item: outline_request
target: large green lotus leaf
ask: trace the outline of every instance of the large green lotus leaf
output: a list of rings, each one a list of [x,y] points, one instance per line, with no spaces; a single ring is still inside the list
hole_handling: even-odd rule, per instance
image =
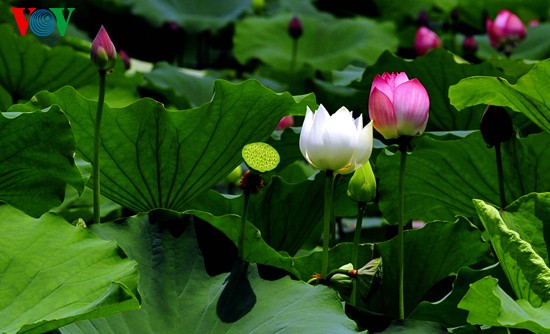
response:
[[[22,100],[27,100],[41,90],[48,90],[52,91],[66,85],[71,85],[76,87],[92,83],[97,76],[97,72],[90,62],[89,55],[75,51],[65,46],[59,46],[51,48],[42,44],[30,33],[23,37],[8,24],[1,24],[0,29],[0,111],[6,111],[12,104]]]
[[[381,16],[394,19],[402,19],[406,17],[411,18],[416,18],[421,11],[426,11],[432,8],[436,8],[445,12],[449,12],[456,6],[458,1],[454,0],[421,0],[412,2],[405,0],[398,0],[389,2],[382,0],[373,0],[376,4]]]
[[[212,97],[215,77],[209,75],[205,72],[193,71],[180,68],[171,65],[165,62],[156,63],[152,71],[144,75],[148,88],[156,90],[165,95],[170,103],[174,104],[175,108],[187,108],[199,106],[209,101]]]
[[[11,119],[0,115],[0,135],[2,139],[2,149],[0,153],[0,199],[36,217],[61,204],[65,195],[66,184],[70,184],[81,193],[84,188],[84,179],[76,165],[73,155],[76,149],[76,143],[69,123],[66,117],[57,106],[52,106],[47,112],[39,111],[20,115]]]
[[[538,307],[533,307],[527,300],[523,299],[515,300],[506,293],[498,284],[498,279],[488,276],[472,284],[468,292],[458,306],[459,307],[468,311],[468,322],[472,324],[504,327],[526,329],[534,333],[548,333],[550,330],[550,301],[547,301]]]
[[[276,333],[308,333],[319,332],[342,333],[354,333],[355,324],[345,316],[341,303],[334,291],[325,287],[315,287],[286,278],[275,281],[265,281],[259,278],[254,269],[249,272],[249,280],[257,298],[257,303],[248,315],[233,323],[223,323],[216,314],[216,305],[227,275],[209,277],[205,271],[202,257],[193,232],[193,225],[185,222],[185,217],[165,218],[171,214],[157,212],[153,215],[141,215],[130,218],[123,222],[102,224],[93,226],[94,231],[106,238],[114,238],[128,252],[129,256],[137,261],[140,274],[139,288],[142,293],[142,308],[137,311],[126,312],[115,316],[76,323],[61,329],[62,333],[115,333],[119,334],[148,333],[249,333],[253,332]]]
[[[470,288],[470,285],[487,276],[500,277],[504,278],[504,284],[506,279],[501,267],[497,264],[478,270],[465,267],[460,269],[457,274],[452,286],[452,292],[441,299],[433,302],[423,301],[414,309],[408,318],[436,322],[441,324],[448,328],[453,328],[467,325],[468,312],[457,307]],[[508,287],[509,291],[512,289]]]
[[[495,152],[493,148],[488,148],[479,132],[474,132],[464,138],[453,140],[442,140],[426,136],[420,138],[412,153],[407,156],[407,164],[405,174],[405,221],[416,219],[427,221],[442,219],[452,221],[457,214],[469,217],[478,217],[471,200],[477,198],[493,203],[500,203]],[[528,193],[546,191],[550,188],[550,178],[547,171],[550,170],[550,135],[543,133],[520,139],[515,138],[503,144],[502,148],[505,197],[510,202]],[[388,222],[397,223],[396,205],[398,194],[398,179],[400,154],[385,152],[378,156],[375,173],[380,180],[378,186],[380,198],[379,206]]]
[[[545,60],[538,63],[526,74],[519,79],[516,84],[512,85],[505,78],[490,76],[477,76],[464,79],[457,84],[449,88],[449,96],[452,105],[461,110],[467,107],[483,104],[488,105],[506,106],[525,115],[546,132],[550,132],[550,107],[547,101],[550,101],[550,82],[547,77],[550,76],[550,60]]]
[[[183,1],[163,0],[115,0],[114,2],[122,5],[131,7],[131,11],[135,15],[143,17],[157,27],[169,22],[173,22],[178,24],[187,31],[195,33],[207,30],[211,31],[221,29],[238,18],[246,9],[250,7],[251,0],[226,0],[222,1],[214,0],[187,0]]]
[[[42,333],[79,320],[101,317],[132,309],[138,309],[140,296],[137,291],[138,275],[136,263],[128,259],[114,241],[104,241],[85,228],[72,226],[59,216],[49,213],[35,219],[8,205],[0,205],[0,333]]]
[[[491,259],[489,245],[482,240],[480,231],[463,218],[459,218],[456,223],[442,222],[436,222],[428,224],[421,229],[405,231],[405,272],[404,276],[405,306],[405,314],[407,315],[422,301],[424,294],[430,290],[436,283],[450,275],[457,273],[460,268],[475,265],[481,263],[488,263]],[[397,257],[398,241],[396,237],[388,241],[375,244],[374,252],[381,255],[383,264],[382,289],[375,290],[366,307],[376,312],[398,316],[398,283],[399,269]]]
[[[266,243],[278,251],[284,251],[291,255],[295,255],[309,238],[315,233],[319,239],[323,207],[323,201],[318,200],[323,197],[324,183],[324,177],[318,176],[313,180],[305,180],[299,183],[290,184],[278,177],[273,177],[269,185],[260,192],[250,197],[247,220],[257,227]],[[216,216],[231,214],[241,215],[243,199],[241,196],[230,199],[216,192],[212,191],[200,197],[189,207],[210,213]],[[227,222],[219,225],[228,226],[233,226],[233,234],[237,237],[240,230],[240,225]],[[231,216],[226,216],[227,220],[237,220]],[[210,222],[211,219],[200,217]]]
[[[398,41],[393,23],[387,22],[377,22],[368,18],[339,19],[328,17],[321,20],[315,16],[302,16],[303,34],[298,40],[296,66],[297,71],[308,65],[318,70],[326,71],[343,68],[355,61],[359,61],[369,64],[373,64],[383,51],[387,50],[396,51]],[[254,59],[258,59],[278,70],[288,72],[290,68],[293,41],[288,32],[288,25],[293,16],[290,15],[281,15],[268,18],[252,17],[241,20],[236,26],[234,41],[234,53],[238,61],[243,64]]]
[[[211,102],[195,109],[176,111],[168,111],[159,103],[151,99],[142,99],[124,108],[111,108],[105,106],[102,122],[101,175],[101,193],[121,205],[138,212],[144,212],[154,208],[169,208],[177,211],[196,196],[209,188],[227,175],[242,161],[241,150],[247,143],[267,140],[281,118],[289,113],[300,112],[306,109],[306,103],[313,104],[310,94],[297,100],[287,93],[276,94],[252,79],[239,84],[233,84],[220,80],[215,83],[215,93]],[[54,93],[42,92],[31,101],[32,105],[46,106],[57,104],[64,110],[70,120],[77,142],[77,149],[85,160],[91,161],[93,146],[92,136],[97,102],[86,100],[70,87],[66,87]],[[30,104],[19,106],[15,110],[29,108]]]
[[[440,48],[431,51],[424,56],[418,57],[412,61],[395,56],[388,52],[384,53],[374,66],[367,67],[359,84],[354,85],[366,91],[366,98],[370,90],[374,76],[386,72],[406,72],[409,79],[417,78],[425,87],[430,97],[430,112],[427,129],[433,131],[446,131],[479,129],[479,124],[485,107],[479,106],[469,108],[459,113],[450,103],[448,96],[449,87],[457,83],[462,79],[477,75],[503,75],[489,63],[477,64],[459,63],[453,54]]]
[[[550,193],[544,194],[535,194],[522,197],[505,211],[501,211],[481,200],[474,200],[474,204],[482,222],[489,234],[491,243],[516,296],[520,299],[527,301],[534,307],[539,307],[550,300],[550,268],[544,260],[533,248],[528,240],[533,240],[540,245],[539,239],[544,235],[543,229],[548,229],[548,208],[529,213],[536,206],[543,205],[550,206]],[[532,226],[517,226],[518,221]],[[532,237],[529,233],[536,233],[541,235]],[[537,213],[543,213],[540,217],[536,216]],[[534,220],[527,219],[535,216]]]

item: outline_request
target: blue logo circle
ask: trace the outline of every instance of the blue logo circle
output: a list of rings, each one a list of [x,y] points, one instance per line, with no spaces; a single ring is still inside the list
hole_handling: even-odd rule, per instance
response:
[[[52,12],[46,9],[38,9],[33,12],[29,19],[29,26],[31,30],[35,35],[40,36],[47,36],[51,34],[54,30],[57,24],[55,17]]]

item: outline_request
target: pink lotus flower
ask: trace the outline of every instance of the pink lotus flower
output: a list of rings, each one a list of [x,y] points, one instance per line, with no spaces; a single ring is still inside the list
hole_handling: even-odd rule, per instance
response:
[[[418,55],[424,55],[429,51],[442,45],[442,43],[438,35],[434,32],[428,28],[422,25],[417,31],[415,36],[414,49]]]
[[[374,128],[383,135],[385,139],[394,139],[404,135],[413,136],[423,134],[428,120],[430,103],[429,97],[427,92],[423,85],[416,79],[409,80],[405,72],[388,74],[387,72],[382,75],[376,75],[372,83],[369,101],[369,115],[373,123]]]
[[[526,37],[526,28],[522,21],[514,14],[507,10],[501,10],[497,15],[494,22],[489,19],[486,20],[486,27],[489,37],[491,45],[496,48],[500,48],[510,44],[515,45]]]
[[[101,70],[109,70],[114,67],[117,56],[116,49],[109,36],[107,32],[102,25],[92,43],[90,54],[91,62]]]

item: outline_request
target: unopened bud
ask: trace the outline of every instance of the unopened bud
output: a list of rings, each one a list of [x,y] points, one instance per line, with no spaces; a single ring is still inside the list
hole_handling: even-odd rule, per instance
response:
[[[303,28],[302,24],[300,20],[297,16],[294,16],[291,20],[289,24],[288,29],[289,34],[293,39],[297,39],[301,36],[303,32]]]
[[[349,182],[347,192],[348,196],[353,200],[357,202],[361,202],[366,203],[372,201],[376,195],[376,182],[374,174],[371,166],[369,160],[363,166],[355,171],[352,177]]]
[[[116,49],[104,27],[102,25],[93,41],[90,53],[90,57],[93,64],[101,70],[110,70],[114,67],[117,55]]]
[[[469,35],[467,37],[466,35],[463,41],[462,46],[462,47],[464,51],[470,53],[474,53],[476,52],[478,48],[478,44],[474,37],[475,36]]]
[[[481,119],[480,130],[484,140],[489,147],[494,146],[503,142],[507,141],[512,138],[514,132],[512,120],[509,114],[503,107],[497,106],[488,106]]]

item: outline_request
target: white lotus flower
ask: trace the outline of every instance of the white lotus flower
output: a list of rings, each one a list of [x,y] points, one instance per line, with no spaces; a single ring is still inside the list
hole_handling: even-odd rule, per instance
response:
[[[300,137],[300,149],[303,155],[308,162],[315,167],[321,170],[329,170],[339,174],[347,174],[353,172],[367,162],[372,152],[373,142],[373,131],[372,122],[369,122],[364,128],[362,122],[362,115],[354,120],[351,112],[347,108],[342,107],[331,116],[321,104],[318,110],[314,113],[307,107],[306,116],[302,126]]]

